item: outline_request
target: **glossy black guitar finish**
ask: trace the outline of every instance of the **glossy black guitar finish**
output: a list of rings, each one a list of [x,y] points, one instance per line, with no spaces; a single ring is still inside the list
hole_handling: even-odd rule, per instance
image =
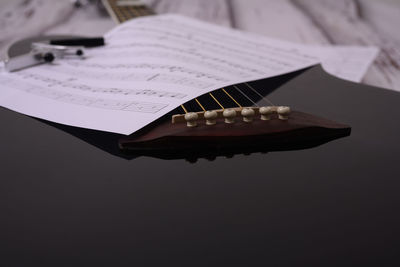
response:
[[[143,157],[125,160],[118,149],[118,135],[82,130],[79,137],[99,147],[93,146],[66,132],[41,122],[5,109],[0,110],[1,131],[0,170],[0,262],[5,266],[398,266],[399,215],[400,199],[400,168],[398,163],[400,127],[396,113],[400,115],[400,93],[343,81],[325,74],[319,66],[292,78],[269,95],[272,101],[289,105],[295,109],[352,125],[352,135],[311,149],[291,151],[235,155],[232,159],[221,155],[212,161],[200,158],[194,165],[184,160],[165,160]]]

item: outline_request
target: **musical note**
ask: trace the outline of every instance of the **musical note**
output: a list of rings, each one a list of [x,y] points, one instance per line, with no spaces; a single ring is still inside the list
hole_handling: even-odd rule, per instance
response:
[[[83,127],[126,134],[130,134],[167,113],[176,107],[198,96],[219,88],[242,82],[275,76],[304,68],[318,63],[318,59],[300,49],[286,43],[227,29],[175,15],[163,15],[135,19],[118,26],[105,36],[106,46],[86,50],[84,59],[67,58],[35,67],[4,75],[0,72],[0,84],[8,80],[7,86],[0,85],[0,104],[21,112],[62,123]]]
[[[198,79],[190,78],[182,76],[169,74],[151,73],[124,73],[120,72],[112,73],[108,71],[102,70],[97,70],[93,71],[85,69],[76,70],[75,68],[65,65],[63,68],[63,74],[67,74],[72,77],[82,75],[84,75],[85,79],[91,78],[90,79],[110,81],[110,80],[127,81],[137,82],[140,81],[166,83],[174,84],[175,85],[195,87],[199,89],[203,89],[212,86],[212,83],[202,81]],[[187,95],[176,92],[171,92],[172,97],[182,98]],[[49,71],[50,73],[56,69],[50,67],[45,69]]]
[[[57,90],[49,88],[45,88],[34,85],[27,86],[19,81],[15,81],[8,80],[7,84],[11,85],[15,88],[35,95],[52,99],[66,103],[87,106],[105,109],[118,110],[128,111],[135,112],[152,113],[156,113],[169,105],[159,103],[142,102],[134,101],[124,101],[90,97],[75,94],[67,93]],[[33,77],[31,74],[29,77]]]
[[[109,69],[118,70],[118,69],[127,70],[133,69],[144,70],[157,71],[164,70],[170,73],[179,73],[184,75],[188,75],[197,78],[202,78],[214,81],[215,82],[226,82],[229,80],[220,76],[215,75],[211,73],[199,71],[192,69],[175,65],[161,64],[137,63],[139,64],[126,63],[108,64],[94,63],[84,62],[80,63],[74,62],[67,62],[65,63],[71,66],[79,67],[92,68],[105,70]]]
[[[63,81],[47,77],[37,74],[29,73],[31,74],[24,74],[20,72],[15,74],[24,79],[32,79],[36,81],[43,82],[43,85],[47,87],[52,87],[56,86],[65,88],[69,88],[81,91],[96,93],[105,93],[117,95],[139,95],[157,97],[177,98],[180,99],[185,97],[187,95],[180,93],[174,92],[158,91],[150,89],[136,89],[114,88],[107,88],[95,87],[89,86],[85,84],[79,84],[71,83],[72,79],[67,79],[67,81]]]

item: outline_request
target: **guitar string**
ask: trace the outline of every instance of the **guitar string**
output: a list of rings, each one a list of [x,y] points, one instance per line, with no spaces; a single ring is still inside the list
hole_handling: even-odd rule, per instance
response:
[[[266,102],[270,105],[275,106],[266,96],[261,95],[258,91],[253,88],[255,87],[250,86],[246,81],[244,84],[253,91],[259,96]]]
[[[243,108],[242,107],[228,92],[224,89],[226,88],[222,88],[222,90],[229,98],[235,102],[235,104],[237,104],[239,108]]]
[[[197,103],[205,113],[206,110],[197,98],[195,100]]]
[[[239,85],[233,85],[233,88],[237,91],[252,103],[255,107],[260,107],[255,101],[251,99],[251,97],[241,90],[238,86]],[[259,96],[266,102],[270,105],[274,106],[274,105],[269,99],[258,92],[254,87],[250,85],[246,82],[245,85]],[[229,94],[225,88],[220,89],[240,108],[244,108],[243,107],[231,94]],[[224,110],[225,108],[221,103],[221,102],[216,96],[211,93],[209,93],[209,94],[214,101]],[[204,107],[196,97],[194,100],[199,105],[201,109],[205,112],[206,110]],[[181,106],[185,113],[188,113],[187,109],[185,108],[183,104]]]
[[[187,113],[188,113],[188,112],[184,105],[182,104],[180,105],[184,112]]]
[[[235,85],[232,86],[244,96],[251,102],[254,103],[252,104],[258,107],[258,104],[256,103],[248,96],[240,89]]]
[[[212,93],[209,93],[209,94],[220,107],[224,110],[225,109],[223,105],[216,99]]]

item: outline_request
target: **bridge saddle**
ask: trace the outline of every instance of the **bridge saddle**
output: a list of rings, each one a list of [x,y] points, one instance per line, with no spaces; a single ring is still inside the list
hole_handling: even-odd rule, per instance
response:
[[[205,121],[205,124],[210,126],[215,125],[218,121],[218,119],[223,119],[224,123],[230,124],[235,122],[236,117],[241,117],[244,122],[249,123],[256,119],[267,121],[276,118],[280,120],[288,120],[290,115],[291,109],[287,106],[265,106],[261,107],[242,107],[222,109],[213,110],[209,111],[191,112],[184,114],[178,114],[172,116],[172,123],[186,123],[187,127],[196,127],[199,121]]]

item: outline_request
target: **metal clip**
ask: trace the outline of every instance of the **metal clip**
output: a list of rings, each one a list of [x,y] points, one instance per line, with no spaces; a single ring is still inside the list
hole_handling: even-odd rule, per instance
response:
[[[48,63],[52,62],[56,59],[60,59],[69,56],[84,56],[84,50],[83,46],[67,46],[53,45],[42,43],[36,42],[31,44],[31,50],[29,53],[7,59],[5,62],[5,69],[10,72],[33,66],[44,63]]]

